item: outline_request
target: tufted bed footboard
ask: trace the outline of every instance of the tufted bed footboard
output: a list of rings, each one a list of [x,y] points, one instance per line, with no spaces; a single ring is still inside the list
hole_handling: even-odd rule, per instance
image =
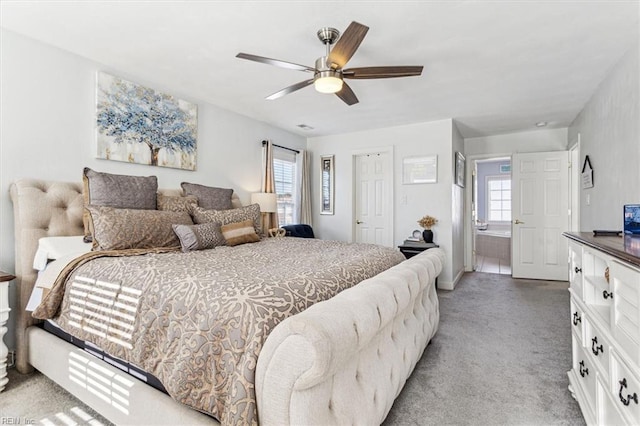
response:
[[[439,307],[435,287],[435,279],[442,269],[445,257],[440,248],[426,251],[334,297],[282,322],[270,335],[259,357],[256,372],[256,388],[259,417],[261,425],[302,424],[378,424],[383,421],[430,340],[437,330],[439,319]]]

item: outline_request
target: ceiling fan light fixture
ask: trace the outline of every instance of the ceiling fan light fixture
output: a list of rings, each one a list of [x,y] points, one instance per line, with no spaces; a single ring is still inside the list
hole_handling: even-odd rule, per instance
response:
[[[343,79],[333,76],[326,76],[318,78],[314,81],[314,86],[317,91],[321,93],[332,94],[338,92],[342,89],[343,83]]]

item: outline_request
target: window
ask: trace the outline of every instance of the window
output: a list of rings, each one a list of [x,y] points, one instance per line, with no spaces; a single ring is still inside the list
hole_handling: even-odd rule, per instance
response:
[[[511,182],[510,177],[489,176],[487,179],[487,217],[489,222],[504,221],[511,221]]]
[[[275,186],[277,197],[277,203],[279,226],[297,223],[297,196],[299,183],[297,181],[297,174],[296,153],[292,151],[274,147],[273,159]]]

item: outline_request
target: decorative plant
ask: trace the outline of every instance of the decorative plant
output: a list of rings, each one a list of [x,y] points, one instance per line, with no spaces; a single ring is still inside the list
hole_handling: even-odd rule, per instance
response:
[[[438,221],[437,219],[431,216],[427,215],[426,215],[419,220],[417,222],[421,227],[425,229],[429,229],[437,223]]]

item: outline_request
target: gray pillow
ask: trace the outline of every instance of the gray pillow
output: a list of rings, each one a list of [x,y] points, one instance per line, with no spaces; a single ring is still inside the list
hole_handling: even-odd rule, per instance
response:
[[[185,196],[192,195],[197,197],[199,206],[205,209],[222,210],[232,209],[232,203],[231,198],[233,193],[233,189],[229,189],[212,187],[186,182],[182,182],[181,185]]]
[[[172,225],[174,233],[178,236],[183,252],[213,248],[219,246],[225,245],[226,243],[221,231],[220,223],[214,222],[210,222],[208,223],[193,225],[180,225],[176,224]]]
[[[83,197],[85,209],[88,205],[122,208],[155,210],[157,206],[157,176],[138,176],[120,175],[98,172],[86,167],[83,170]],[[86,209],[83,215],[85,230],[85,239],[89,240],[92,235],[90,217]]]
[[[149,209],[155,210],[157,206],[157,190],[158,188],[156,176],[138,176],[120,175],[98,172],[94,171],[89,168],[85,168],[83,173],[86,192],[85,196],[88,205],[93,205],[106,206],[118,208]]]

